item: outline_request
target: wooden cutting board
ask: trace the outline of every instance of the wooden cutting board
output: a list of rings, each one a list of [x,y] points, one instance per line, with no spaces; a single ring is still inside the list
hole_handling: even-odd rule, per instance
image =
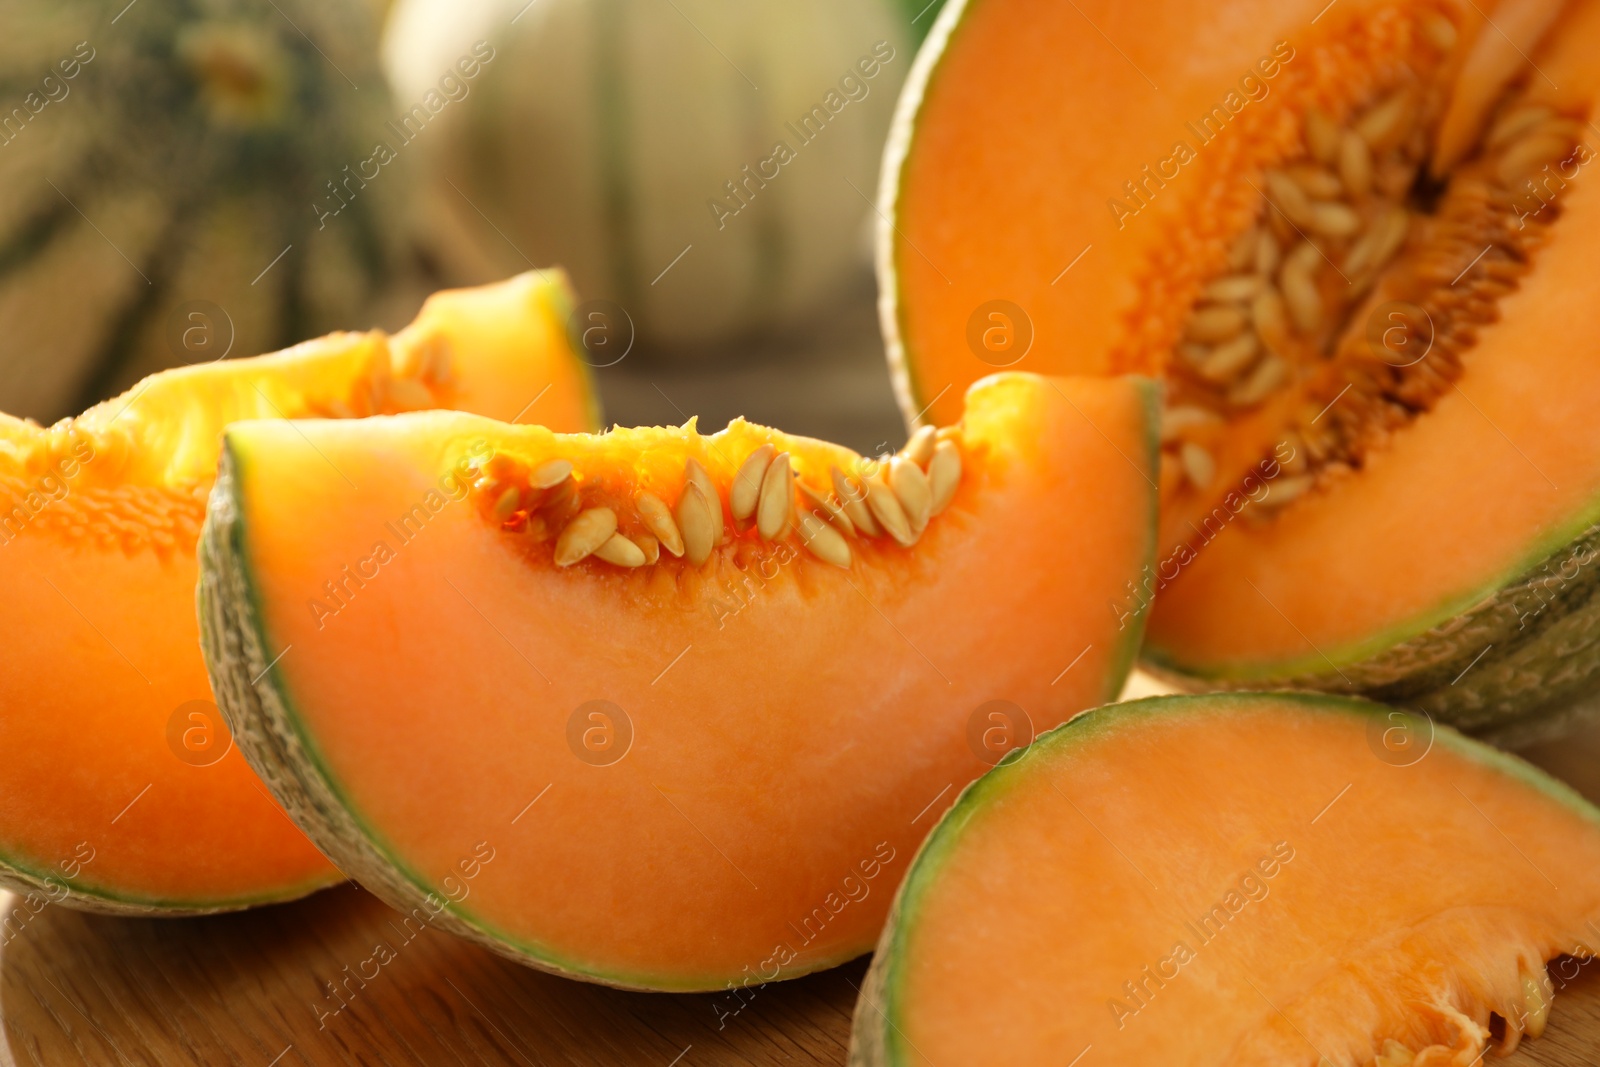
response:
[[[120,920],[47,907],[16,930],[0,950],[0,1063],[35,1065],[225,1065],[378,1064],[663,1067],[838,1065],[845,1063],[852,1009],[865,962],[756,991],[735,1015],[727,996],[624,993],[533,972],[433,929],[404,944],[393,911],[355,887],[344,886],[297,903],[221,917],[187,920]],[[1558,994],[1551,1030],[1500,1064],[1590,1067],[1600,1061],[1600,966],[1588,966]],[[325,994],[327,984],[364,970],[370,981],[350,980],[345,1005]],[[398,948],[386,964],[369,963],[380,940]]]

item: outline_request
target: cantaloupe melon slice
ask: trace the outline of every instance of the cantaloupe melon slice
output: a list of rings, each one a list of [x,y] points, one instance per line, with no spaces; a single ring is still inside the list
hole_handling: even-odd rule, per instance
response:
[[[1166,379],[1160,547],[1143,595],[1156,600],[1144,653],[1149,664],[1192,687],[1307,687],[1404,703],[1476,731],[1520,729],[1593,702],[1600,685],[1596,567],[1600,517],[1600,377],[1591,320],[1600,289],[1596,260],[1600,7],[1557,0],[1227,0],[1083,0],[951,0],[908,82],[885,168],[879,254],[884,328],[906,416],[942,424],[962,386],[1002,365],[1046,374],[1157,373]]]
[[[377,332],[336,334],[273,355],[181,368],[147,378],[128,393],[48,428],[0,415],[0,598],[11,607],[0,615],[0,884],[94,910],[176,913],[208,911],[300,895],[340,877],[276,806],[227,737],[204,671],[194,613],[195,547],[224,427],[232,419],[354,415],[452,404],[502,418],[540,419],[576,431],[596,422],[586,369],[567,344],[568,289],[558,273],[533,273],[494,286],[435,294],[408,328],[391,338]]]
[[[1508,1048],[1544,1028],[1553,995],[1545,961],[1600,949],[1600,812],[1569,789],[1520,761],[1415,716],[1365,702],[1310,695],[1242,694],[1148,699],[1099,709],[1038,740],[1028,752],[971,786],[930,835],[902,888],[856,1010],[851,1064],[1162,1065],[1312,1065],[1400,1067],[1478,1064],[1487,1044]]]
[[[620,986],[682,990],[752,986],[835,964],[869,950],[912,849],[961,787],[1026,737],[1118,692],[1138,642],[1140,615],[1114,612],[1153,541],[1153,385],[1145,380],[1076,381],[1007,374],[974,385],[960,427],[919,436],[888,462],[867,462],[847,449],[739,421],[709,437],[688,426],[566,436],[444,412],[347,423],[241,422],[230,429],[203,540],[202,633],[215,687],[246,755],[300,825],[342,868],[422,924],[435,923],[536,966]]]

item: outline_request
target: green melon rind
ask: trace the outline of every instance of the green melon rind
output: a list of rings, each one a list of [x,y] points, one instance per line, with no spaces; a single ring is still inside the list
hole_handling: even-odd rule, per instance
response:
[[[1146,431],[1144,435],[1145,451],[1141,473],[1149,484],[1146,546],[1142,554],[1147,569],[1153,560],[1159,536],[1159,499],[1156,480],[1160,459],[1160,424],[1165,388],[1157,379],[1130,377],[1125,380],[1136,386],[1141,397]],[[1151,605],[1147,599],[1139,599],[1110,662],[1108,687],[1102,695],[1103,702],[1113,702],[1121,694],[1144,646]],[[950,0],[957,7],[967,0]]]
[[[81,876],[69,879],[58,873],[46,873],[27,863],[10,857],[0,857],[0,887],[26,898],[42,897],[55,904],[81,911],[127,917],[189,917],[223,913],[299,899],[340,882],[339,876],[317,878],[272,892],[206,900],[153,897],[122,892],[87,880]]]
[[[1269,706],[1290,703],[1323,714],[1347,714],[1368,719],[1393,713],[1389,707],[1368,700],[1315,693],[1290,691],[1221,693],[1192,696],[1161,696],[1105,706],[1085,713],[1039,736],[1029,748],[1004,762],[965,788],[931,831],[911,863],[906,878],[898,890],[854,1011],[848,1067],[906,1067],[927,1062],[913,1047],[900,1026],[900,963],[921,896],[938,878],[946,859],[960,842],[964,828],[990,798],[1001,794],[1021,772],[1019,765],[1047,759],[1059,751],[1090,740],[1134,716],[1198,713],[1245,703]],[[1513,778],[1600,827],[1600,810],[1568,786],[1512,754],[1491,747],[1447,727],[1432,727],[1433,742],[1461,757]],[[1423,729],[1420,718],[1414,728]]]
[[[921,426],[926,409],[932,402],[922,400],[923,392],[914,374],[901,327],[898,296],[899,274],[896,262],[897,212],[906,164],[913,146],[917,115],[942,57],[967,7],[969,0],[947,0],[919,49],[896,104],[880,168],[875,255],[879,289],[878,312],[894,394],[909,428]]]
[[[1562,731],[1575,721],[1600,716],[1600,574],[1580,573],[1576,580],[1550,580],[1545,565],[1600,551],[1600,508],[1591,508],[1582,518],[1540,540],[1502,574],[1425,615],[1350,647],[1314,653],[1294,661],[1219,665],[1187,663],[1159,646],[1146,646],[1140,656],[1149,672],[1179,687],[1193,690],[1294,688],[1364,696],[1424,713],[1498,742],[1520,744]],[[898,207],[921,106],[966,12],[976,0],[948,0],[918,54],[898,103],[881,167],[876,253],[880,324],[896,399],[909,426],[921,425],[930,402],[908,347],[899,297]],[[1522,613],[1542,600],[1550,602],[1529,625],[1523,625]]]
[[[1565,530],[1553,533],[1482,590],[1445,604],[1424,619],[1350,648],[1288,662],[1214,667],[1185,663],[1159,647],[1147,645],[1142,654],[1150,672],[1183,688],[1293,688],[1362,695],[1418,712],[1505,744],[1522,744],[1561,730],[1574,720],[1600,713],[1600,565],[1600,525],[1587,513]]]
[[[363,816],[336,779],[297,711],[265,630],[260,599],[251,579],[239,474],[246,464],[231,435],[225,435],[219,468],[199,544],[200,580],[197,593],[202,645],[217,703],[247,761],[295,822],[340,870],[404,914],[427,906],[427,895],[438,891],[399,857],[399,851]],[[685,992],[722,991],[745,976],[655,976],[607,972],[563,957],[545,947],[532,944],[473,915],[471,911],[447,902],[428,923],[525,965],[558,975],[627,990]],[[783,977],[788,978],[837,966],[862,954],[856,949]]]
[[[399,859],[396,851],[357,811],[328,769],[328,765],[297,714],[264,629],[260,598],[249,573],[245,523],[238,474],[246,465],[231,435],[225,435],[219,466],[199,544],[200,580],[197,591],[202,646],[217,703],[247,761],[296,823],[341,870],[402,913],[437,911],[428,923],[530,966],[560,975],[640,990],[649,986],[610,976],[594,975],[545,951],[527,948],[473,920]]]

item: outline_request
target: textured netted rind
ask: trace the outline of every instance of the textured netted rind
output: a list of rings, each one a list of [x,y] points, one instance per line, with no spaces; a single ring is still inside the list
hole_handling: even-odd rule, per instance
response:
[[[1184,689],[1304,689],[1363,696],[1419,712],[1463,730],[1506,744],[1520,744],[1550,735],[1600,711],[1600,566],[1600,525],[1591,527],[1465,612],[1421,634],[1359,661],[1329,665],[1326,671],[1229,679],[1201,678],[1178,671],[1154,659],[1145,665],[1157,676]]]
[[[274,663],[281,650],[267,651],[244,559],[244,522],[236,493],[235,458],[225,446],[201,536],[199,558],[201,576],[197,594],[202,646],[216,700],[244,757],[294,821],[339,869],[397,910],[526,965],[555,974],[623,988],[646,988],[570,970],[484,931],[451,909],[442,890],[431,890],[420,877],[409,874],[377,844],[330,782],[319,761],[298,730]]]

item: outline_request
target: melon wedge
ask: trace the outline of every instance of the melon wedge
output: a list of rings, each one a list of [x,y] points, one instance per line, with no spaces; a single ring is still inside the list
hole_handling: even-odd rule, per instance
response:
[[[1479,1063],[1487,1044],[1506,1050],[1543,1030],[1553,995],[1544,963],[1561,954],[1589,956],[1600,944],[1600,810],[1527,764],[1418,717],[1369,703],[1316,695],[1243,694],[1156,698],[1098,709],[1041,738],[1024,754],[971,786],[926,841],[898,896],[855,1013],[852,1065],[937,1064],[1306,1065],[1459,1065]]]
[[[963,385],[1002,365],[1047,374],[1154,373],[1166,380],[1160,546],[1142,595],[1154,600],[1145,660],[1182,686],[1209,688],[1309,687],[1406,704],[1475,731],[1517,732],[1592,702],[1600,681],[1594,558],[1600,517],[1600,376],[1590,318],[1600,292],[1597,100],[1600,9],[1556,0],[1493,4],[1453,0],[1261,0],[1050,3],[1045,0],[954,0],[945,6],[904,92],[883,175],[879,263],[884,329],[905,415],[942,425]]]
[[[960,425],[883,461],[739,420],[710,437],[690,425],[571,436],[443,412],[351,423],[239,423],[229,429],[202,546],[202,636],[215,687],[246,756],[305,831],[343,869],[422,925],[436,924],[535,966],[612,985],[673,991],[747,987],[837,964],[869,950],[912,849],[963,785],[1029,737],[1118,692],[1138,644],[1141,615],[1112,611],[1147,560],[1153,525],[1153,384],[1004,375],[974,385]],[[1074,521],[1040,521],[1065,503]]]
[[[435,294],[410,326],[391,338],[377,332],[334,334],[273,355],[177,369],[147,378],[125,394],[48,428],[0,415],[0,597],[11,606],[0,618],[0,838],[0,884],[92,910],[171,914],[213,911],[301,895],[341,877],[275,804],[230,741],[203,668],[194,611],[195,549],[224,426],[234,419],[344,416],[453,404],[507,419],[520,415],[578,431],[596,422],[586,370],[567,344],[568,288],[558,273],[533,273],[494,286]]]

